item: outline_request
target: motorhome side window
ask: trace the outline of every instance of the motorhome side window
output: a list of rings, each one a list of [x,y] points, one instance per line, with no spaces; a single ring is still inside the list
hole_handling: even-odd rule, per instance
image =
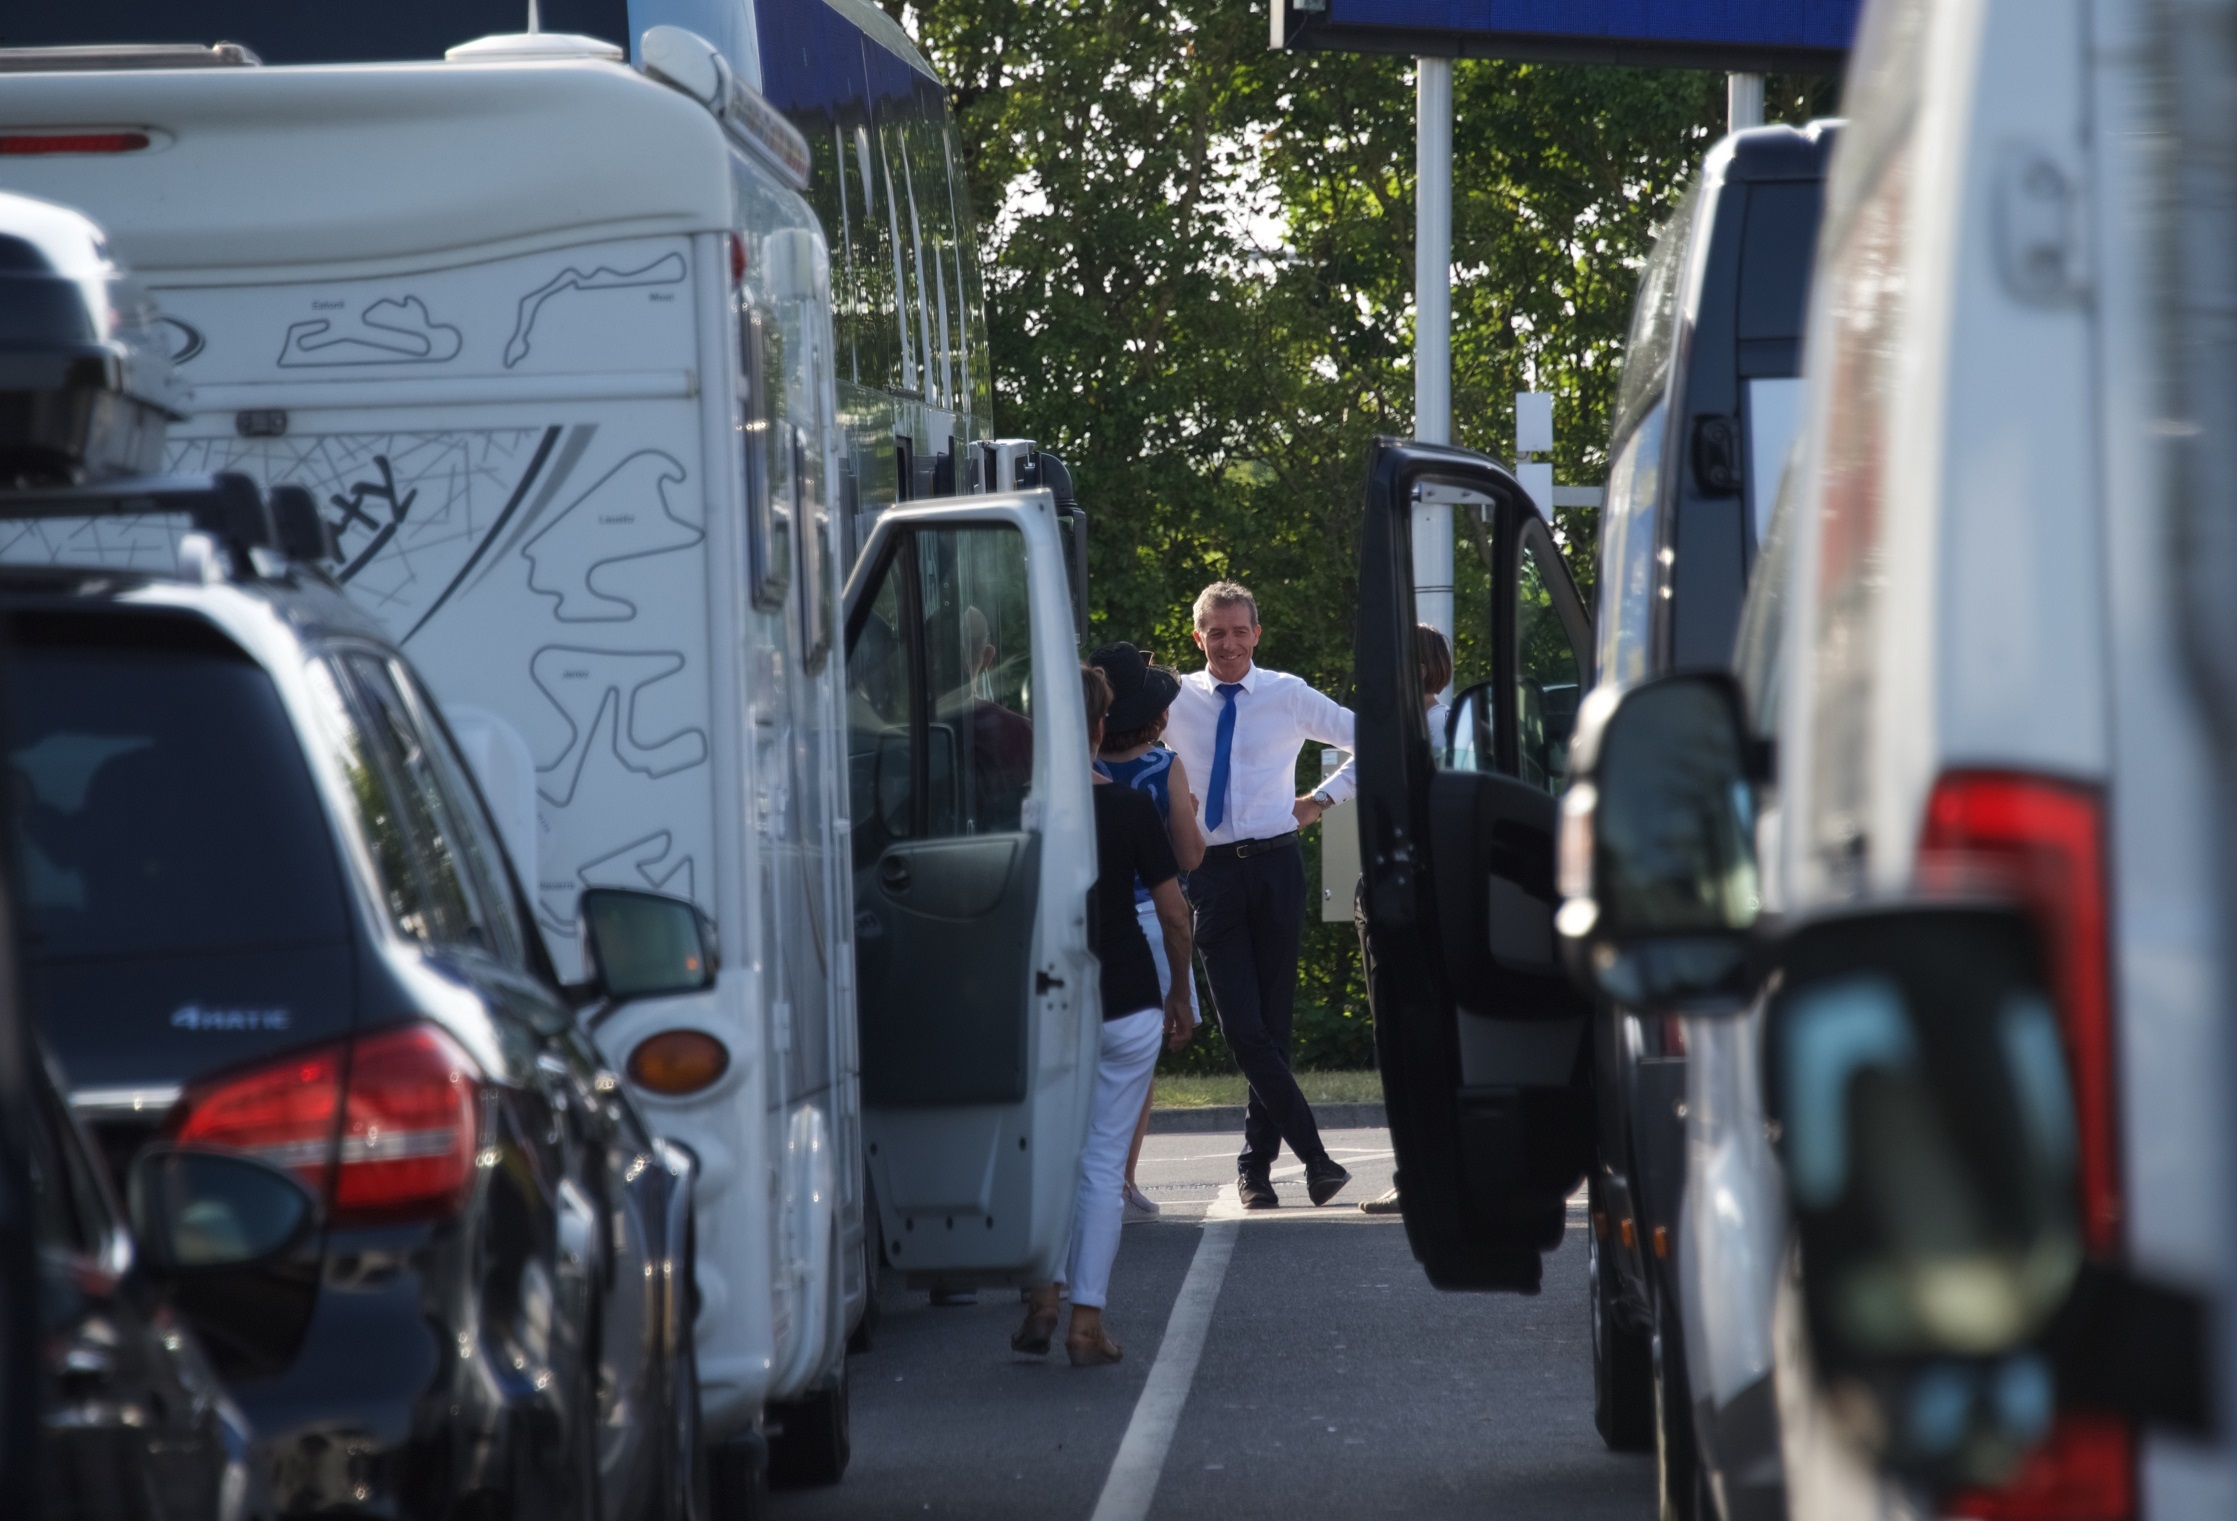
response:
[[[774,379],[782,372],[782,353],[771,352],[778,338],[760,312],[745,304],[740,311],[740,362],[743,373],[740,426],[742,479],[746,505],[750,586],[756,606],[771,608],[782,606],[791,577],[791,452]]]

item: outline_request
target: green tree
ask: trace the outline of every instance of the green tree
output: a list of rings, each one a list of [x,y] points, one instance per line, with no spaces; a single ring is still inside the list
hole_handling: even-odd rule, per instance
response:
[[[981,209],[999,428],[1064,454],[1092,513],[1092,638],[1129,638],[1185,669],[1193,664],[1187,607],[1205,581],[1231,576],[1261,599],[1264,661],[1349,700],[1358,520],[1370,440],[1411,431],[1415,109],[1409,59],[1269,52],[1263,5],[1177,0],[1108,7],[1071,0],[924,0],[894,9],[951,86],[968,169]],[[1452,397],[1457,442],[1511,458],[1513,392],[1534,387],[1557,395],[1558,479],[1601,481],[1611,400],[1639,262],[1723,122],[1722,75],[1466,61],[1455,69]],[[1365,1065],[1372,1057],[1354,934],[1315,919],[1308,928],[1299,1007],[1299,1060],[1306,1065]],[[1594,515],[1565,508],[1560,525],[1581,584],[1590,587]],[[1808,82],[1774,81],[1769,95],[1796,119],[1821,102]],[[1483,573],[1463,551],[1460,606]],[[1225,1062],[1212,1040],[1192,1060]]]

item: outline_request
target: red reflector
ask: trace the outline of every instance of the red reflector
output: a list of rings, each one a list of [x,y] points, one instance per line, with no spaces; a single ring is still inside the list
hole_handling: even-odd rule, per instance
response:
[[[139,132],[91,132],[70,134],[0,134],[0,155],[87,154],[132,152],[150,147],[149,135]]]
[[[1999,1489],[1962,1492],[1945,1503],[1943,1514],[1978,1521],[2126,1521],[2135,1514],[2134,1452],[2132,1434],[2125,1423],[2115,1418],[2061,1413],[2048,1440],[2026,1459],[2017,1478]]]
[[[414,1025],[372,1034],[350,1044],[315,1048],[248,1071],[224,1075],[189,1090],[174,1113],[171,1138],[179,1145],[241,1151],[292,1171],[322,1195],[332,1179],[332,1212],[338,1224],[445,1217],[463,1206],[473,1179],[478,1148],[478,1070],[453,1039],[433,1026]]]
[[[745,245],[741,235],[734,231],[728,234],[731,282],[734,288],[742,283],[747,267],[747,257]]]
[[[2096,791],[2078,784],[2010,773],[1951,772],[1939,779],[1928,804],[1917,869],[1918,884],[1927,891],[1987,890],[2008,894],[2033,911],[2049,957],[2073,1081],[2081,1150],[2079,1170],[2084,1237],[2091,1251],[2104,1255],[2118,1251],[2122,1217],[2101,809]]]

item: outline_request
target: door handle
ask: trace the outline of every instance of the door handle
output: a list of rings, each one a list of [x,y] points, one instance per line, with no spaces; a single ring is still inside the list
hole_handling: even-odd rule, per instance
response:
[[[83,1397],[107,1387],[115,1376],[117,1370],[115,1354],[107,1348],[82,1342],[65,1350],[57,1371],[58,1381],[67,1394]]]
[[[890,892],[900,893],[907,891],[911,884],[912,879],[907,860],[897,856],[889,856],[880,863],[880,880]]]

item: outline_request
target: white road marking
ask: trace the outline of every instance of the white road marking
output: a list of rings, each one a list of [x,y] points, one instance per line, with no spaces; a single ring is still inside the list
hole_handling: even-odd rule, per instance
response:
[[[1175,1430],[1186,1403],[1205,1344],[1213,1312],[1233,1251],[1237,1231],[1231,1219],[1208,1218],[1170,1315],[1162,1341],[1096,1505],[1091,1521],[1143,1521],[1149,1514]],[[1231,1199],[1235,1190],[1231,1184],[1222,1192]]]

